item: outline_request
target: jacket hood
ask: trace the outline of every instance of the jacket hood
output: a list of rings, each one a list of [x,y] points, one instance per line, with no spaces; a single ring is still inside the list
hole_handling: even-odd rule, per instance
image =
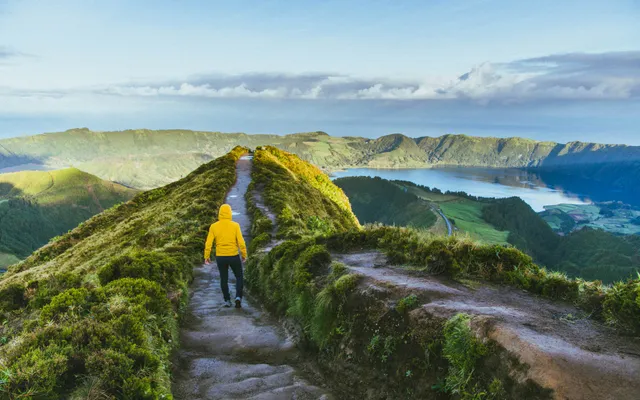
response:
[[[219,210],[218,219],[221,220],[232,220],[232,211],[231,206],[227,204],[223,204],[220,208]]]

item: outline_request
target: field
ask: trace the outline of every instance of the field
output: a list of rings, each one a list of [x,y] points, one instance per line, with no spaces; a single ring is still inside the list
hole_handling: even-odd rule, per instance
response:
[[[453,201],[439,203],[444,215],[454,222],[454,224],[461,232],[468,233],[471,238],[475,240],[490,244],[508,244],[507,239],[509,235],[509,231],[499,231],[482,218],[482,210],[486,204],[465,199],[460,199]]]
[[[468,234],[472,239],[489,244],[508,244],[507,239],[509,235],[509,231],[502,231],[498,230],[482,218],[482,209],[487,205],[480,202],[466,199],[453,195],[428,192],[418,187],[412,187],[411,191],[418,196],[431,202],[440,207],[445,216],[452,221],[458,234]]]

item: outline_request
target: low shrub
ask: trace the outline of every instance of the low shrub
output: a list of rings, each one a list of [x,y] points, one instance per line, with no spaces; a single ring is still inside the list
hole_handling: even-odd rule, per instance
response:
[[[396,309],[400,314],[408,312],[412,310],[418,306],[418,299],[416,295],[413,294],[401,299],[396,306]]]
[[[614,284],[612,288],[606,292],[603,303],[603,315],[607,323],[617,327],[626,332],[636,334],[640,333],[640,279],[636,280],[631,280]]]
[[[142,278],[156,282],[163,286],[175,285],[182,280],[187,280],[188,272],[190,266],[188,262],[178,255],[171,256],[161,252],[153,251],[137,250],[130,253],[115,258],[98,270],[98,276],[101,284],[105,285],[112,281],[127,277],[134,278]]]
[[[0,312],[10,311],[18,309],[26,306],[27,302],[25,298],[25,287],[21,284],[17,283],[13,283],[0,288]]]
[[[83,287],[79,289],[70,289],[53,297],[50,303],[43,308],[40,314],[40,320],[42,324],[48,323],[54,319],[58,321],[68,318],[78,318],[88,311],[89,299],[89,291]]]
[[[123,296],[131,300],[131,302],[144,308],[155,314],[163,314],[168,312],[172,309],[170,303],[167,297],[167,293],[158,283],[141,278],[123,278],[109,283],[103,289],[106,296],[110,297]]]
[[[253,254],[259,249],[270,243],[271,239],[271,235],[269,233],[265,232],[257,236],[252,238],[251,242],[248,248],[248,252],[249,254]]]

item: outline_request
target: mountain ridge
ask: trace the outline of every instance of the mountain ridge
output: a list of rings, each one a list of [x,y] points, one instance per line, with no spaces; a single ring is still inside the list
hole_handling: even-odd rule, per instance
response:
[[[373,139],[358,137],[333,137],[322,131],[297,133],[286,135],[234,133],[184,130],[155,130],[141,129],[105,132],[94,132],[84,127],[60,132],[0,140],[0,172],[5,168],[18,169],[27,164],[41,164],[55,169],[73,166],[104,179],[114,181],[129,187],[146,190],[162,186],[180,179],[199,166],[225,154],[237,145],[253,148],[270,145],[292,153],[326,171],[350,168],[426,168],[451,166],[493,168],[528,168],[534,170],[553,170],[567,176],[569,191],[575,174],[593,176],[602,188],[608,188],[612,191],[625,190],[633,199],[640,191],[625,182],[635,182],[640,174],[640,147],[636,146],[575,142],[564,143],[544,142],[515,137],[509,138],[479,137],[449,134],[438,137],[423,137],[413,138],[397,133]]]

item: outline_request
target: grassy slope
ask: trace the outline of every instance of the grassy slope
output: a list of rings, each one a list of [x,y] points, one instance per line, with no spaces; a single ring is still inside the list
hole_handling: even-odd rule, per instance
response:
[[[27,171],[0,175],[0,250],[23,258],[55,236],[66,232],[92,216],[114,205],[131,199],[138,191],[110,182],[108,182],[74,168],[54,171]],[[7,265],[0,261],[0,266]]]
[[[348,177],[334,180],[333,183],[342,189],[349,198],[354,212],[362,223],[382,223],[387,225],[408,226],[427,229],[433,226],[436,221],[436,216],[432,210],[430,204],[411,193],[407,192],[391,182],[380,178],[360,177]]]
[[[103,398],[140,399],[171,398],[169,375],[169,356],[178,341],[177,321],[187,303],[187,285],[191,275],[191,265],[201,260],[202,243],[209,225],[214,219],[227,191],[235,182],[235,161],[246,150],[239,148],[229,154],[202,166],[183,179],[167,186],[137,195],[133,200],[99,214],[36,252],[22,263],[14,266],[0,278],[0,336],[6,338],[0,346],[0,360],[4,376],[0,384],[0,392],[4,397],[15,398],[22,394],[45,398],[86,398],[89,391]]]
[[[519,198],[497,199],[483,209],[483,218],[498,228],[510,231],[508,242],[526,252],[539,262],[551,268],[588,279],[599,279],[606,283],[610,283],[635,277],[640,270],[640,235],[618,236],[602,230],[586,228],[573,232],[563,237],[557,235],[548,224],[523,201]]]
[[[278,235],[282,237],[302,236],[313,230],[328,232],[339,231],[360,226],[357,219],[352,212],[349,200],[342,190],[333,184],[327,175],[316,167],[300,160],[297,156],[270,146],[256,149],[254,157],[254,165],[252,175],[252,188],[256,188],[263,193],[264,200],[271,208],[277,217],[278,227]]]
[[[411,191],[418,196],[434,203],[439,206],[445,215],[450,218],[462,234],[468,234],[473,240],[484,243],[491,244],[508,244],[507,238],[510,232],[498,229],[482,218],[482,211],[487,203],[459,197],[455,195],[436,193],[414,185],[407,185]]]

